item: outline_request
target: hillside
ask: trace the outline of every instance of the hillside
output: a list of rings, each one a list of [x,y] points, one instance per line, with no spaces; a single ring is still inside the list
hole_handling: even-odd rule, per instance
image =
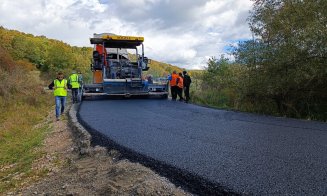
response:
[[[10,30],[0,27],[0,47],[4,49],[11,57],[14,61],[18,61],[22,63],[26,67],[30,70],[37,68],[37,70],[41,71],[43,78],[53,78],[58,71],[63,71],[66,75],[70,74],[73,69],[80,69],[83,73],[87,73],[90,67],[90,57],[92,53],[92,49],[89,47],[79,47],[71,46],[61,41],[56,40],[47,38],[44,36],[35,36],[31,34],[28,34],[14,30]]]
[[[31,176],[43,176],[45,172],[41,171],[35,172],[31,170],[33,161],[41,156],[35,150],[42,142],[49,129],[49,124],[45,123],[39,124],[45,120],[45,116],[49,113],[50,109],[53,104],[53,98],[51,94],[45,92],[43,89],[44,82],[40,78],[40,72],[36,70],[30,62],[22,60],[15,61],[7,51],[0,47],[0,136],[0,194],[9,189],[19,186],[22,182],[27,180]],[[19,178],[16,174],[20,174]]]
[[[183,70],[183,69],[176,66],[175,66],[165,63],[154,60],[151,60],[151,62],[149,66],[151,68],[146,72],[144,73],[149,74],[150,74],[154,76],[154,77],[158,77],[167,76],[167,75],[172,73],[175,69],[178,72],[182,72]]]

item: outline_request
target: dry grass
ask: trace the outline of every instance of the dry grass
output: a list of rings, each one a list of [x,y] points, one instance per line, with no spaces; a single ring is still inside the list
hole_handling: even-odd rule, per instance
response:
[[[36,175],[31,172],[32,162],[42,155],[34,149],[42,144],[44,138],[49,129],[49,124],[44,123],[39,126],[34,126],[46,120],[50,109],[53,104],[52,95],[43,91],[44,84],[38,77],[39,73],[30,71],[21,66],[15,66],[10,57],[2,58],[0,66],[0,153],[0,194],[6,192],[12,188],[20,186],[22,182],[31,176]]]

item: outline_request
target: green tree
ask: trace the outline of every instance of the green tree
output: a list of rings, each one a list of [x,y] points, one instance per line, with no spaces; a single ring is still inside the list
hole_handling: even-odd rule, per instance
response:
[[[210,105],[217,106],[221,108],[239,108],[240,87],[242,83],[243,67],[238,64],[230,62],[228,59],[222,56],[218,59],[212,57],[208,60],[206,70],[200,75],[202,76],[201,83],[201,89],[199,93],[195,93],[200,102]]]
[[[326,119],[327,66],[327,39],[325,35],[327,34],[327,1],[321,0],[292,1],[288,0],[254,0],[254,8],[249,19],[251,31],[252,31],[256,40],[241,43],[239,48],[235,51],[237,61],[244,64],[248,67],[248,83],[244,97],[255,103],[257,108],[261,111],[267,113],[276,113],[293,117],[311,118],[318,119]]]

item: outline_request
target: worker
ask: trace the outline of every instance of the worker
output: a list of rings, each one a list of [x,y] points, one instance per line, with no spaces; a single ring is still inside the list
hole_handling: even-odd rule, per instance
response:
[[[178,85],[177,93],[179,97],[179,101],[183,101],[184,100],[183,98],[183,94],[182,96],[183,92],[183,87],[184,89],[183,81],[183,77],[182,73],[179,73],[179,77],[177,79],[177,87]]]
[[[60,115],[62,115],[64,111],[65,107],[66,100],[67,94],[67,81],[68,80],[64,79],[64,76],[62,72],[60,72],[57,74],[57,78],[49,85],[49,89],[54,89],[55,103],[56,105],[55,110],[56,120],[59,121],[60,119]]]
[[[71,88],[72,94],[72,100],[73,104],[78,102],[77,98],[80,85],[79,82],[79,77],[77,73],[73,69],[72,73],[69,78],[68,82]]]
[[[84,84],[83,80],[83,76],[80,70],[78,70],[78,84],[79,82],[78,96],[81,92],[82,93],[83,84]]]
[[[173,71],[173,72],[170,78],[170,84],[172,99],[174,101],[176,101],[177,97],[178,86],[177,85],[177,78],[179,77],[176,72],[177,71]]]
[[[187,104],[190,99],[189,89],[190,91],[190,85],[192,81],[190,76],[188,75],[187,71],[184,70],[183,73],[184,78],[183,82],[184,88],[185,101]]]
[[[78,72],[78,81],[81,88],[83,85],[83,76],[80,70]]]
[[[153,80],[152,75],[148,75],[147,78],[148,84],[153,84]]]

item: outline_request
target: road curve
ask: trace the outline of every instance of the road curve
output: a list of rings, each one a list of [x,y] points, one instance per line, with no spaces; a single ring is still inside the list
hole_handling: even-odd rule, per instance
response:
[[[162,165],[196,176],[185,186],[192,187],[202,183],[196,181],[197,178],[210,184],[209,189],[219,188],[234,194],[267,195],[327,195],[327,124],[323,123],[256,115],[252,114],[212,109],[184,103],[165,100],[122,99],[124,100],[108,100],[84,101],[81,105],[79,112],[79,119],[85,126],[98,133],[127,151],[148,158],[158,165]],[[201,194],[208,194],[209,192],[197,192]]]

